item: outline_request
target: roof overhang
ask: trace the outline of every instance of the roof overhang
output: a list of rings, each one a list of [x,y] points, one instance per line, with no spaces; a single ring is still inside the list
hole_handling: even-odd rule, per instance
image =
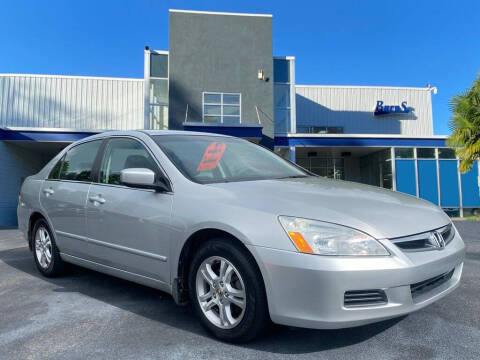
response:
[[[70,129],[48,128],[17,127],[2,127],[0,130],[0,140],[5,141],[25,141],[48,142],[73,142],[98,133],[103,132],[100,130],[90,130]]]
[[[371,147],[446,147],[446,136],[440,136],[420,137],[400,135],[378,134],[373,135],[369,134],[286,134],[275,136],[275,146],[283,147],[296,146],[348,146]]]

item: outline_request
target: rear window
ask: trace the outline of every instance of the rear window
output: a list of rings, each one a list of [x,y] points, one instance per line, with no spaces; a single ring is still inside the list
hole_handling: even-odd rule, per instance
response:
[[[53,179],[59,179],[61,167],[63,163],[65,156],[62,156],[62,157],[55,165],[52,169],[49,174],[48,179],[52,180]]]
[[[92,141],[78,145],[72,148],[66,153],[59,176],[60,179],[82,181],[91,181],[91,174],[93,165],[98,151],[103,140],[95,140],[97,141]]]

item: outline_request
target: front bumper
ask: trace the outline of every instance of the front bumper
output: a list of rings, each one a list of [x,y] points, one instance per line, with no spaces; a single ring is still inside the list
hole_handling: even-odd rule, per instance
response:
[[[266,288],[270,314],[272,321],[279,324],[309,328],[330,329],[358,326],[407,314],[422,308],[445,296],[457,287],[462,273],[465,245],[457,233],[452,241],[442,250],[405,253],[387,240],[379,240],[393,255],[382,257],[362,257],[320,256],[253,246],[249,247],[261,269]],[[346,291],[364,290],[379,289],[384,291],[388,299],[387,303],[379,305],[348,307],[344,306],[344,296]],[[448,280],[418,295],[412,296],[410,285],[450,272],[453,269],[453,275]]]

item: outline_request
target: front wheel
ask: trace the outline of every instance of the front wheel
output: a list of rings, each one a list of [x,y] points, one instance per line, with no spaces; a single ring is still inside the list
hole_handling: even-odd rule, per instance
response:
[[[244,249],[231,243],[228,239],[217,239],[209,241],[201,247],[195,255],[190,267],[189,280],[189,291],[194,308],[203,325],[217,337],[223,340],[237,342],[242,342],[250,340],[259,335],[263,330],[268,322],[267,302],[262,278],[257,266],[252,258]]]

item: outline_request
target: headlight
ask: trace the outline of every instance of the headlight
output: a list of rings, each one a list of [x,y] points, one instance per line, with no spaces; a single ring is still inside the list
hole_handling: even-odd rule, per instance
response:
[[[343,226],[333,224],[324,222],[294,217],[283,216],[279,216],[279,221],[299,252],[322,255],[352,255],[356,256],[389,255],[389,253],[380,243],[370,236],[357,230]]]

